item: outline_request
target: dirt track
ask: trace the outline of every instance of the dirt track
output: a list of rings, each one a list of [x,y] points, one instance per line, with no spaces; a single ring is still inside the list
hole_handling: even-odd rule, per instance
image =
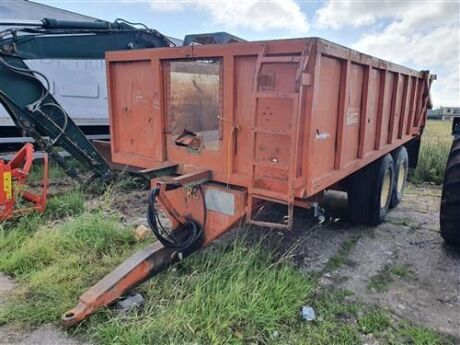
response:
[[[453,336],[460,342],[460,249],[451,247],[445,244],[439,234],[439,207],[441,190],[435,186],[417,187],[410,186],[401,204],[391,211],[386,222],[375,228],[350,225],[346,219],[346,197],[337,193],[328,195],[324,204],[332,218],[341,218],[336,222],[318,230],[309,231],[302,230],[308,227],[308,220],[297,222],[295,233],[286,240],[291,244],[298,241],[299,245],[294,252],[294,259],[302,270],[323,272],[321,280],[324,285],[348,290],[354,293],[355,298],[368,303],[381,305],[395,314],[419,324]],[[327,263],[339,250],[345,241],[355,243],[340,268],[327,271]],[[383,291],[373,288],[372,282],[378,282]],[[398,275],[392,274],[391,270],[395,270]]]

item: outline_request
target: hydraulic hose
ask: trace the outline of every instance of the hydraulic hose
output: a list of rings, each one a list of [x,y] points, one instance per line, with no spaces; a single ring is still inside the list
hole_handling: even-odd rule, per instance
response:
[[[206,221],[207,214],[204,194],[200,185],[198,188],[203,202],[203,224],[199,225],[194,219],[188,219],[184,224],[177,219],[175,220],[180,224],[175,230],[181,228],[182,232],[188,235],[180,239],[174,234],[174,230],[166,230],[161,221],[158,212],[155,207],[155,201],[160,192],[160,187],[158,186],[150,191],[148,199],[148,206],[147,219],[149,226],[156,237],[165,247],[172,248],[179,251],[185,251],[202,239],[203,231]]]

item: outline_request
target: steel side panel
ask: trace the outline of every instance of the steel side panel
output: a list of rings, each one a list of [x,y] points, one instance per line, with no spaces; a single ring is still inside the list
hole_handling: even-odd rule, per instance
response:
[[[383,105],[382,122],[380,138],[380,147],[386,146],[388,142],[389,129],[390,121],[390,116],[392,100],[394,83],[394,73],[388,73],[385,85],[383,98],[384,97]]]
[[[403,90],[401,114],[398,132],[398,138],[401,139],[405,136],[406,125],[407,121],[406,121],[409,112],[410,96],[411,78],[407,76],[403,76],[404,83]]]
[[[296,197],[310,197],[420,134],[420,124],[424,123],[425,74],[369,56],[321,39],[301,39],[150,49],[107,53],[109,80],[111,129],[113,138],[112,147],[114,160],[120,163],[152,168],[165,162],[180,164],[185,170],[210,169],[214,181],[245,187],[250,186],[252,113],[255,105],[252,98],[257,56],[264,46],[266,56],[300,56],[308,42],[314,42],[303,91],[299,94],[305,99],[295,99],[301,106],[297,169],[292,169],[298,178]],[[222,118],[219,129],[220,141],[217,151],[203,150],[198,152],[173,144],[166,129],[167,86],[164,79],[163,61],[189,58],[221,58],[223,62],[222,81]],[[257,120],[257,127],[272,134],[260,134],[261,149],[255,157],[263,164],[256,169],[263,169],[268,162],[278,162],[280,168],[286,168],[285,148],[290,144],[276,133],[288,130],[291,108],[290,101],[278,101],[272,105],[266,97],[269,93],[289,99],[293,93],[292,74],[296,67],[285,62],[262,66],[259,83],[265,90],[258,90],[263,100]],[[123,105],[129,97],[129,88],[138,81],[150,105],[136,105],[134,120],[129,122],[123,112]],[[343,66],[347,66],[346,89],[343,93]],[[367,70],[369,70],[369,85],[365,84]],[[149,124],[150,117],[155,122],[158,126]],[[281,179],[280,170],[277,174],[276,179]],[[339,137],[337,126],[341,124]]]
[[[362,113],[361,104],[363,85],[364,70],[362,65],[351,64],[350,83],[347,96],[348,98],[348,109],[345,110],[344,137],[346,142],[344,146],[343,164],[344,166],[356,159],[358,155],[359,132],[361,113]]]
[[[375,139],[377,128],[377,117],[379,97],[379,89],[381,81],[381,73],[379,70],[372,68],[370,72],[370,81],[368,101],[369,107],[368,109],[365,142],[364,156],[371,154],[374,150],[375,143]]]
[[[251,170],[251,164],[250,155],[245,153],[247,144],[251,141],[251,120],[249,111],[252,106],[252,98],[247,96],[250,95],[252,91],[252,84],[256,61],[256,56],[235,57],[235,68],[234,72],[235,78],[235,87],[231,89],[234,90],[234,120],[241,128],[235,133],[236,145],[232,147],[234,154],[234,168],[235,170],[245,174],[249,174]]]
[[[341,70],[341,62],[337,59],[330,57],[322,57],[320,70],[319,85],[315,85],[315,91],[319,93],[316,105],[316,112],[312,114],[310,136],[311,147],[308,159],[308,163],[310,167],[311,178],[314,180],[333,171],[336,152],[336,141],[338,112]]]
[[[394,108],[394,119],[392,133],[391,142],[394,142],[398,140],[398,135],[400,123],[400,119],[402,115],[403,111],[402,107],[403,105],[403,94],[404,80],[402,76],[398,76],[400,77],[397,80],[397,90]]]
[[[140,61],[111,63],[109,69],[111,77],[111,104],[112,156],[116,162],[142,167],[148,167],[162,160],[162,133],[160,119],[159,91],[154,89],[154,76],[151,61],[147,60]]]
[[[410,140],[421,133],[417,120],[424,115],[422,101],[424,89],[419,85],[425,81],[421,76],[399,67],[394,69],[392,64],[371,63],[370,76],[367,104],[363,104],[362,100],[364,65],[352,62],[359,62],[368,61],[359,55],[353,58],[349,73],[347,77],[346,98],[343,102],[346,109],[341,109],[345,111],[343,141],[339,143],[340,139],[336,134],[336,146],[322,147],[315,142],[315,135],[318,123],[322,121],[331,128],[340,123],[336,107],[341,92],[331,85],[339,84],[339,88],[345,87],[344,83],[340,84],[339,71],[332,72],[331,60],[342,62],[342,76],[346,60],[338,59],[334,56],[319,53],[320,59],[320,77],[315,79],[313,111],[311,117],[311,137],[307,138],[311,144],[311,149],[307,161],[309,175],[307,176],[306,195],[310,196],[321,191]],[[359,140],[359,124],[354,127],[347,126],[347,121],[350,125],[355,122],[354,114],[358,114],[359,119],[363,111],[362,106],[367,106],[366,123],[364,130],[364,141],[363,158],[358,158],[357,151]],[[333,166],[332,159],[340,153],[336,150],[331,154],[332,148],[342,147],[339,165]],[[334,48],[330,47],[326,49],[319,47],[319,51],[324,50],[329,53],[334,52]],[[338,55],[343,58],[351,58],[342,54]],[[417,86],[413,86],[414,80],[418,80]],[[381,118],[379,122],[379,110],[381,106]],[[332,73],[336,75],[335,79],[330,78]],[[404,86],[408,79],[408,87]],[[384,84],[382,79],[386,75]],[[378,142],[379,148],[375,149]],[[322,67],[327,64],[327,68]]]

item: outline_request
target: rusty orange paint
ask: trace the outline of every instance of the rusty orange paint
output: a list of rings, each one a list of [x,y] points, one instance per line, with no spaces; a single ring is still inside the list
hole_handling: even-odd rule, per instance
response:
[[[174,162],[192,169],[208,169],[212,171],[214,181],[246,188],[250,195],[252,187],[260,193],[266,190],[267,194],[280,193],[286,195],[286,199],[299,198],[305,199],[323,190],[390,151],[421,134],[421,124],[425,115],[430,79],[428,73],[416,71],[375,58],[318,38],[152,49],[107,53],[112,137],[112,155],[114,162],[147,168]],[[204,148],[198,151],[177,145],[172,134],[167,127],[171,93],[168,83],[168,64],[172,61],[206,60],[218,58],[221,63],[220,79],[221,91],[218,131],[222,133],[214,149]],[[412,81],[411,85],[401,84],[403,80]],[[146,101],[136,105],[143,97]],[[306,67],[300,65],[307,60]]]
[[[101,307],[112,303],[128,291],[154,275],[160,272],[172,264],[180,260],[180,256],[176,249],[165,247],[158,241],[136,253],[84,293],[80,297],[77,305],[62,315],[62,320],[65,326],[71,326],[81,321]],[[206,183],[202,185],[205,196],[208,192],[229,193],[234,201],[234,212],[216,212],[210,202],[208,202],[206,221],[204,225],[204,238],[203,245],[209,244],[227,230],[238,224],[245,216],[246,193],[241,190],[229,189],[222,185],[211,183]],[[203,201],[200,196],[191,194],[187,188],[179,188],[165,193],[162,199],[157,200],[161,203],[167,199],[168,210],[174,207],[175,212],[186,218],[192,216],[202,225],[204,221]],[[204,173],[194,174],[182,179],[182,182],[200,181],[193,179],[203,177]],[[200,248],[195,247],[181,254],[184,256],[189,255]]]
[[[71,326],[81,321],[100,307],[108,305],[131,289],[178,260],[177,255],[173,250],[162,246],[160,242],[155,242],[144,249],[134,254],[121,265],[80,296],[78,304],[61,316],[64,326]]]
[[[200,224],[204,225],[204,245],[209,244],[217,238],[224,232],[232,228],[240,222],[244,217],[246,213],[246,192],[239,190],[227,188],[218,184],[208,183],[202,185],[204,195],[211,191],[229,194],[234,201],[233,212],[229,212],[225,213],[213,210],[209,203],[207,210],[204,210],[204,204],[199,193],[190,194],[190,190],[182,188],[171,191],[165,193],[168,201],[167,206],[162,202],[165,200],[159,199],[160,204],[170,212],[173,206],[174,211],[186,218],[193,218]],[[206,212],[206,223],[204,223],[204,212]],[[174,226],[174,217],[170,217],[170,219]]]
[[[336,184],[349,175],[396,148],[421,135],[427,108],[431,78],[427,71],[420,72],[357,52],[319,38],[300,39],[208,45],[112,52],[106,54],[109,88],[112,160],[116,163],[152,169],[169,164],[177,164],[180,170],[188,172],[208,169],[212,174],[212,181],[243,189],[248,195],[243,209],[251,220],[252,205],[258,202],[251,199],[272,200],[287,204],[290,211],[295,204],[307,203],[315,195]],[[180,134],[187,136],[187,140],[181,140]]]
[[[174,166],[175,174],[165,180],[181,183],[182,188],[164,191],[158,201],[168,212],[174,229],[174,219],[191,217],[204,227],[204,246],[245,219],[257,224],[286,228],[292,227],[294,205],[308,208],[321,196],[326,188],[338,188],[341,180],[398,147],[421,135],[426,116],[431,78],[428,72],[420,72],[357,52],[319,38],[298,39],[165,48],[112,52],[106,53],[111,130],[111,157],[114,164],[133,166],[155,173]],[[173,251],[157,243],[136,254],[82,296],[78,305],[62,317],[66,325],[78,322],[101,306],[109,304],[125,292],[173,262]],[[254,219],[253,210],[265,201],[287,204],[288,224],[274,224]],[[194,192],[195,185],[200,185],[204,194]]]

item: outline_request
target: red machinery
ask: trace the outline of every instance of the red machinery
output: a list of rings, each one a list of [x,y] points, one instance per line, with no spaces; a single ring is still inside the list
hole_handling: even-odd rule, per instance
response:
[[[48,182],[48,157],[45,153],[43,161],[44,170],[42,183],[43,187],[41,195],[36,194],[31,191],[27,190],[26,180],[31,170],[34,158],[34,149],[32,144],[28,143],[7,163],[0,159],[0,222],[18,216],[24,215],[33,211],[44,212],[46,206]],[[21,204],[22,200],[26,202],[23,207]]]

